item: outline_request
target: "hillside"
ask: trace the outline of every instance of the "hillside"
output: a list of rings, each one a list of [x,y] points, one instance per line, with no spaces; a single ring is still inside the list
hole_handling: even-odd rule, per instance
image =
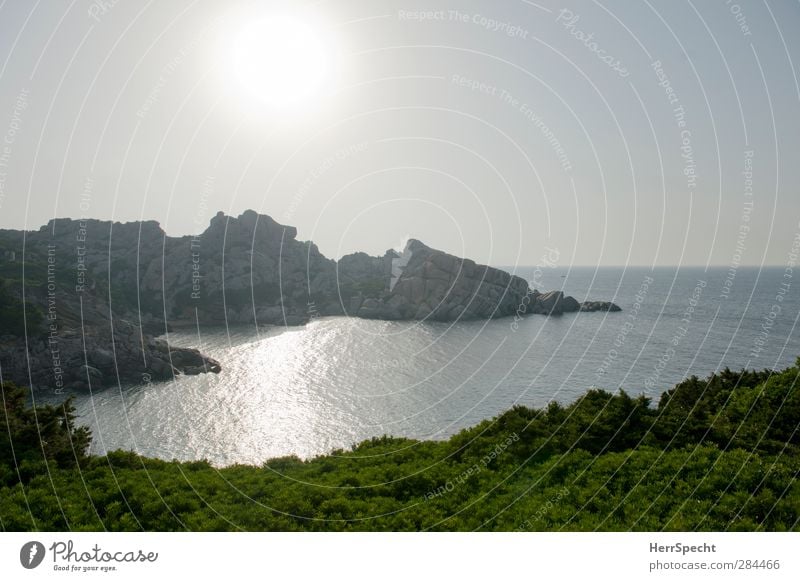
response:
[[[779,373],[726,370],[703,380],[693,376],[662,395],[656,407],[646,398],[593,390],[567,407],[554,403],[541,410],[518,407],[440,442],[383,437],[304,462],[294,457],[269,460],[261,467],[239,466],[217,469],[205,462],[163,462],[120,451],[101,457],[84,457],[88,439],[85,430],[74,430],[68,404],[66,423],[54,420],[66,410],[41,409],[38,417],[47,424],[49,472],[45,469],[32,410],[24,408],[23,390],[5,386],[6,418],[0,417],[0,524],[3,530],[475,530],[686,530],[774,531],[797,530],[800,517],[800,413],[799,368],[795,366]]]

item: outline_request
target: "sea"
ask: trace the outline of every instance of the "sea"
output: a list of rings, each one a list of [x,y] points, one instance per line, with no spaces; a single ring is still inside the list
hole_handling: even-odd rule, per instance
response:
[[[543,407],[553,400],[567,404],[592,388],[646,395],[656,404],[661,393],[691,375],[703,377],[727,367],[779,370],[794,364],[800,353],[800,275],[787,268],[771,268],[518,267],[511,270],[545,290],[562,290],[580,300],[610,300],[622,307],[622,312],[587,312],[551,316],[535,315],[453,323],[372,321],[345,317],[317,317],[304,327],[222,327],[179,330],[166,336],[173,345],[198,348],[223,363],[222,373],[177,377],[171,381],[122,386],[76,395],[78,421],[93,430],[92,454],[121,449],[168,460],[207,460],[217,467],[238,464],[259,465],[271,458],[293,455],[304,459],[350,447],[363,440],[383,435],[440,440],[518,405]]]

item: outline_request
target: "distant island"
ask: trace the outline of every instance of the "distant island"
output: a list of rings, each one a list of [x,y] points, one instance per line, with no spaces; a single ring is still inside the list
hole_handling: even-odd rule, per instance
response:
[[[177,348],[158,338],[176,325],[302,325],[319,316],[349,316],[380,320],[454,321],[526,316],[532,314],[556,315],[581,311],[619,311],[618,305],[603,301],[580,302],[560,291],[541,292],[517,276],[430,248],[418,240],[410,240],[401,252],[390,250],[378,258],[359,252],[334,260],[324,257],[313,242],[296,240],[297,230],[249,209],[237,218],[218,212],[202,235],[169,237],[155,221],[122,223],[96,220],[54,219],[37,231],[0,230],[0,363],[5,378],[26,385],[64,390],[171,379],[175,374],[219,373],[222,364],[193,349]]]

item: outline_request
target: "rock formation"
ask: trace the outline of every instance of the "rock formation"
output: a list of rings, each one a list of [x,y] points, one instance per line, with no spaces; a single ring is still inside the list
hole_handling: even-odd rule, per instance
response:
[[[418,240],[410,240],[401,255],[387,253],[383,260],[383,266],[376,265],[371,273],[377,285],[380,275],[384,283],[384,290],[371,298],[356,297],[350,301],[349,315],[372,319],[405,320],[409,319],[443,321],[487,319],[526,314],[558,315],[578,311],[619,311],[619,307],[612,303],[599,301],[582,303],[560,291],[542,293],[529,287],[526,280],[498,269],[477,264],[470,259],[462,259],[428,247]],[[363,281],[370,274],[363,271]],[[339,262],[341,270],[345,258]]]
[[[169,238],[156,222],[111,223],[106,221],[57,219],[35,232],[0,231],[0,249],[5,260],[0,263],[0,321],[8,328],[0,328],[0,367],[3,377],[24,384],[55,386],[56,380],[67,387],[99,386],[167,378],[179,373],[219,372],[220,364],[194,350],[173,348],[156,338],[178,324],[207,325],[236,324],[263,325],[301,325],[318,316],[353,316],[372,319],[448,321],[620,309],[611,302],[579,302],[559,291],[540,293],[520,277],[430,248],[413,239],[400,254],[392,250],[377,258],[358,252],[335,261],[324,257],[313,243],[296,240],[297,230],[249,210],[236,219],[218,212],[202,235]]]
[[[349,313],[357,317],[387,319],[408,319],[443,321],[496,318],[515,314],[529,290],[525,280],[494,268],[478,265],[469,259],[462,259],[430,248],[416,240],[410,240],[401,255],[388,258],[395,268],[389,269],[392,276],[384,290],[376,297],[366,299]]]

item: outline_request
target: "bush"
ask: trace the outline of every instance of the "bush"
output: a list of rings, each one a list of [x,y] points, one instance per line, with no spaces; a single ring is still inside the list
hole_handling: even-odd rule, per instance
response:
[[[39,466],[46,461],[54,461],[57,466],[63,468],[73,467],[86,460],[91,437],[88,427],[75,427],[75,409],[71,398],[58,406],[40,406],[33,408],[26,406],[27,394],[25,389],[18,387],[11,382],[0,384],[1,399],[0,416],[0,464],[10,467],[17,467],[32,463]]]
[[[305,461],[295,457],[272,459],[261,467],[233,466],[217,470],[205,461],[166,462],[119,451],[103,457],[86,457],[90,434],[83,428],[75,428],[71,401],[59,407],[27,408],[24,389],[3,385],[3,414],[0,418],[0,522],[5,530],[286,530],[328,531],[361,530],[763,530],[786,531],[797,528],[800,517],[800,465],[798,368],[778,373],[727,370],[702,380],[693,376],[662,395],[657,408],[646,398],[593,390],[568,406],[552,403],[545,409],[516,408],[438,443],[387,437],[375,438],[342,451]]]

